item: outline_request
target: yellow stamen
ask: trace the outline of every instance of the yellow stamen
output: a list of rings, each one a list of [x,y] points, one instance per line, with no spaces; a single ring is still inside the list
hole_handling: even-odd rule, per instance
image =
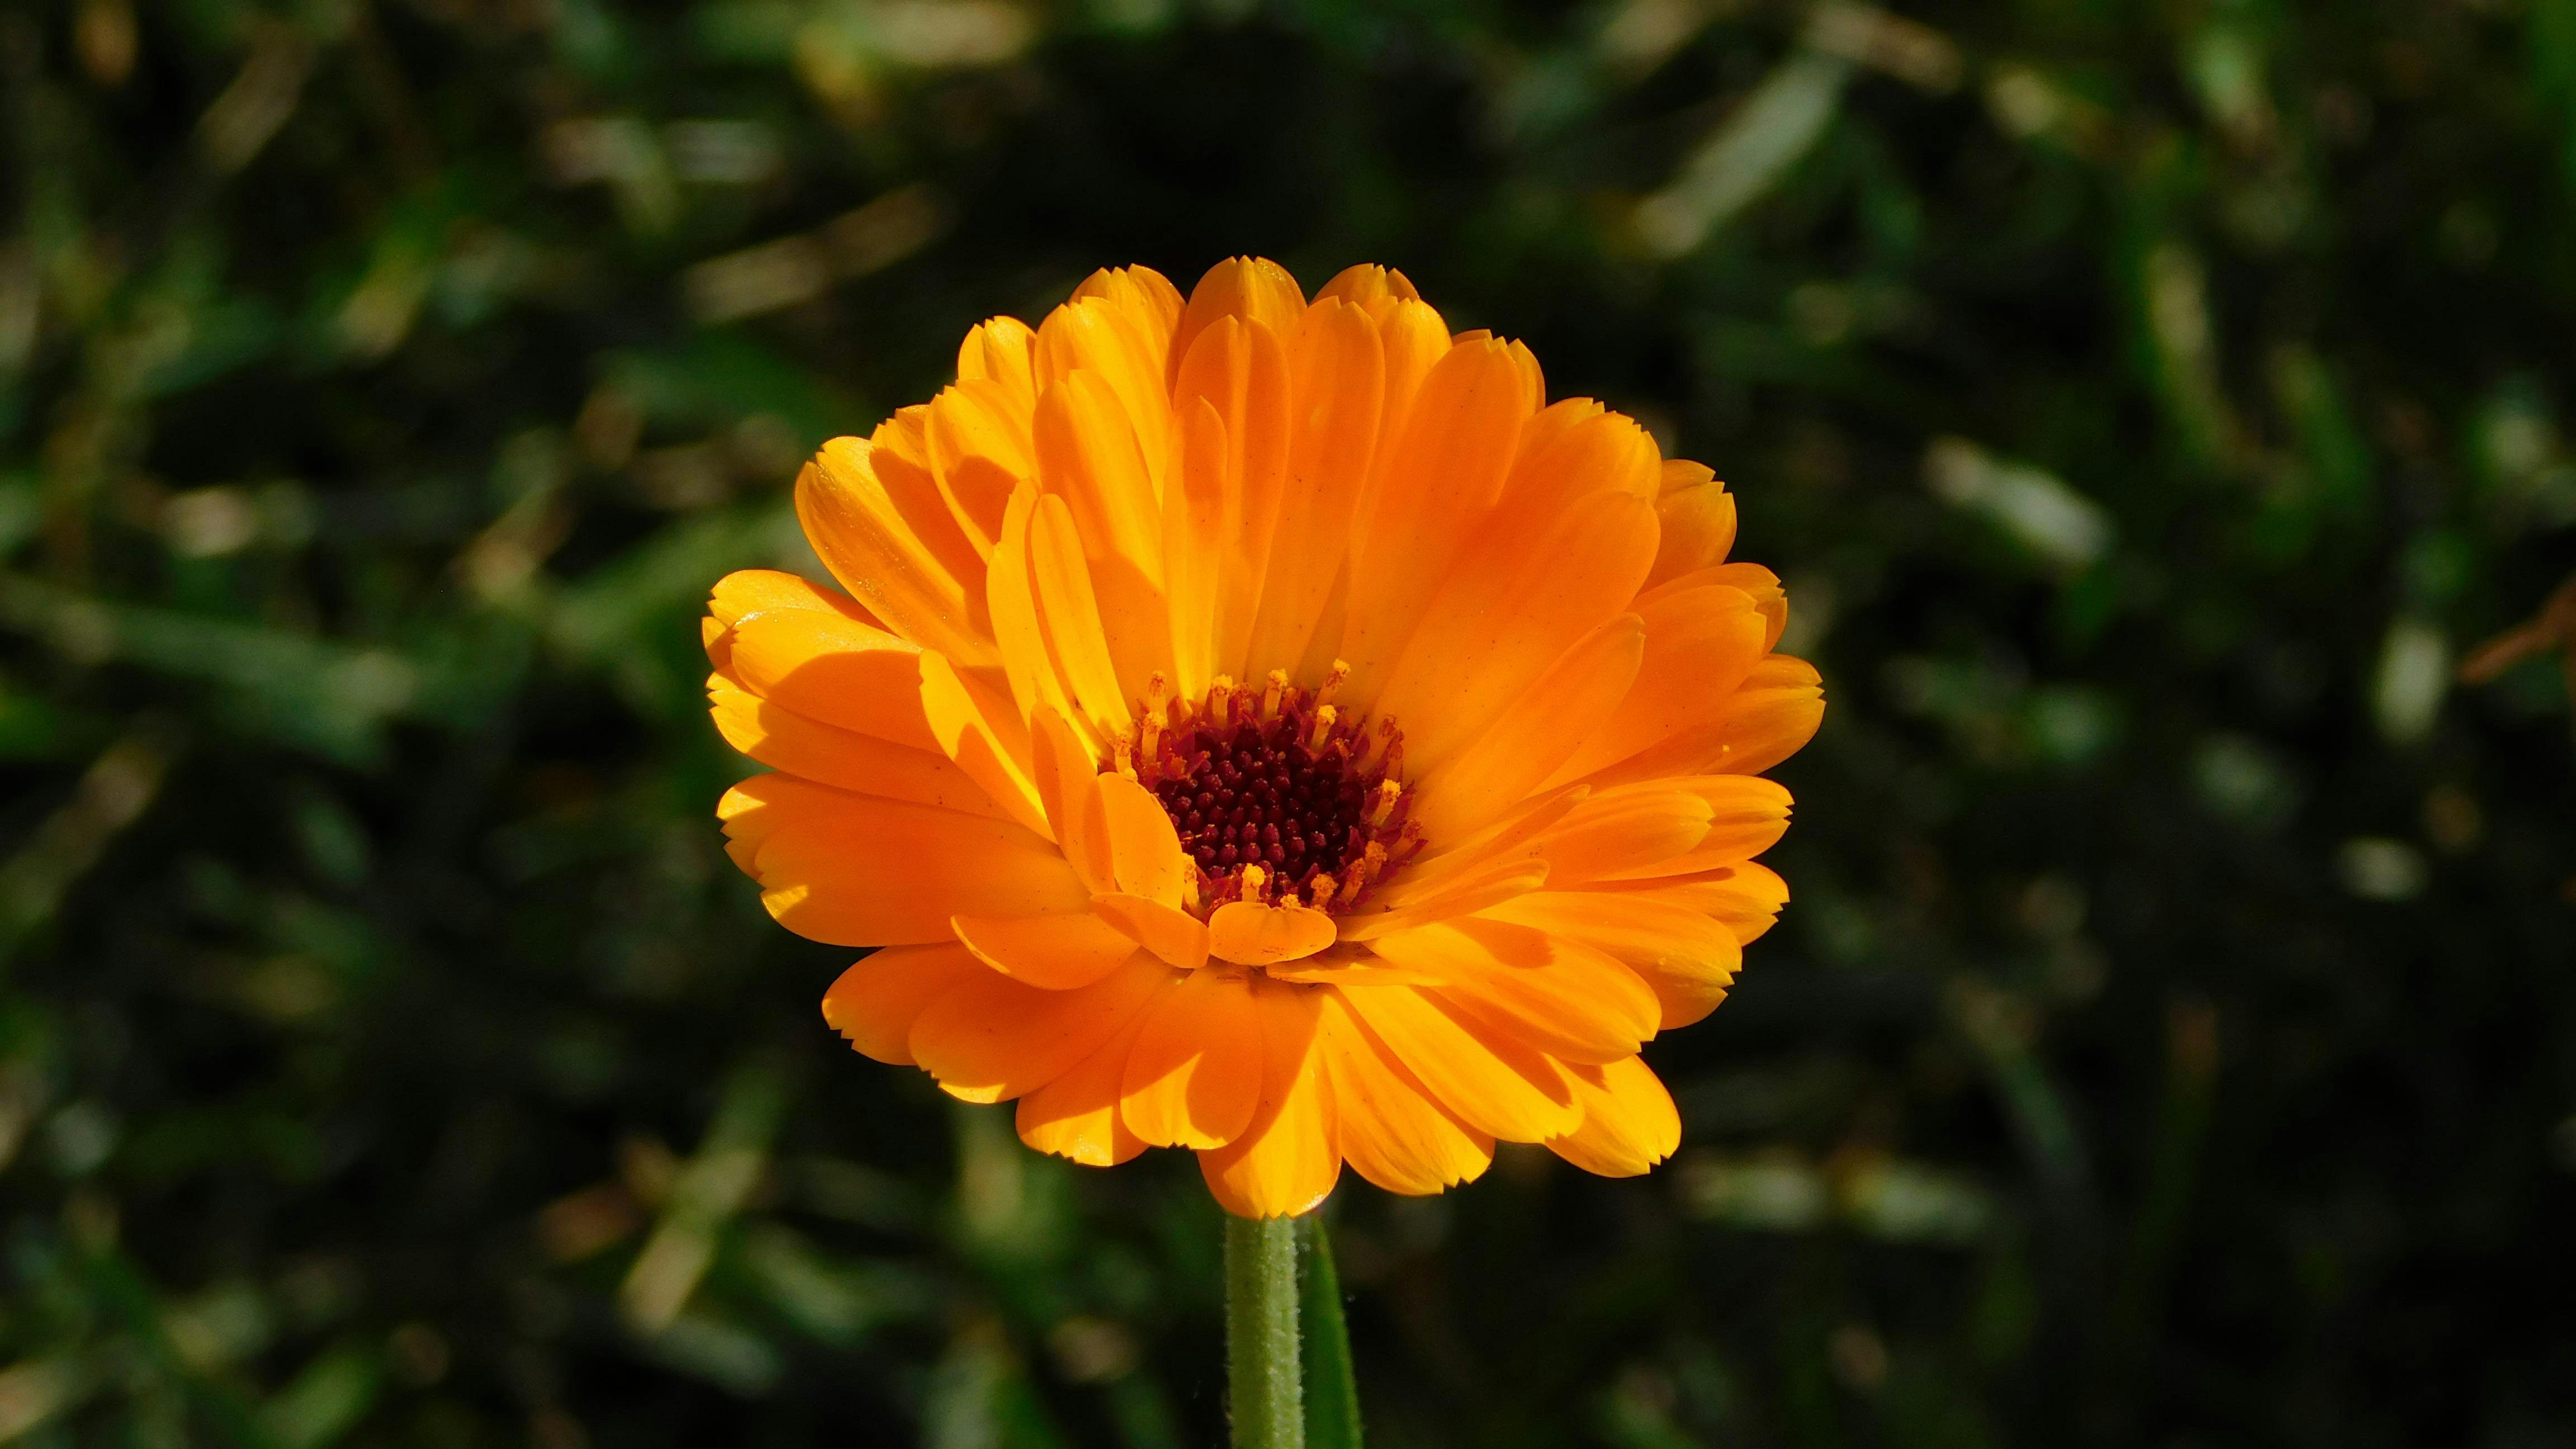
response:
[[[1339,686],[1346,681],[1351,672],[1351,666],[1345,661],[1336,658],[1330,666],[1326,679],[1316,693],[1315,700],[1318,707],[1330,704]]]
[[[1111,753],[1119,774],[1130,781],[1138,779],[1137,759],[1134,748],[1135,741],[1130,732],[1122,728],[1113,736]]]
[[[1275,669],[1268,672],[1259,718],[1265,724],[1277,718],[1282,697],[1287,687],[1287,675],[1283,669]]]
[[[1262,865],[1255,864],[1244,866],[1240,877],[1244,900],[1257,901],[1262,900],[1269,874]]]
[[[1367,846],[1360,861],[1350,867],[1349,896],[1354,899],[1383,866],[1387,858],[1387,852],[1381,844],[1372,841]]]
[[[1310,753],[1320,753],[1334,726],[1337,716],[1337,710],[1327,703],[1317,708],[1306,743]]]
[[[1403,795],[1403,786],[1397,779],[1381,780],[1367,818],[1372,829],[1383,828],[1397,807]]]
[[[1326,908],[1333,898],[1337,889],[1337,883],[1331,874],[1317,874],[1311,884],[1311,895],[1310,904],[1312,908],[1320,910]]]
[[[1220,731],[1232,728],[1231,709],[1234,683],[1230,675],[1218,675],[1212,683],[1208,698],[1208,709],[1214,727]]]

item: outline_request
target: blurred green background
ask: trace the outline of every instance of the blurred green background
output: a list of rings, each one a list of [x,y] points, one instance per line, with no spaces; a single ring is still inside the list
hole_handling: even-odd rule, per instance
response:
[[[2035,0],[1880,10],[1841,0],[1616,0],[1576,6],[1329,0],[6,0],[0,31],[0,1442],[116,1446],[1215,1445],[1222,1436],[1216,1211],[1179,1153],[1096,1174],[1020,1150],[1006,1119],[846,1052],[815,1005],[847,956],[777,930],[721,854],[711,805],[740,772],[704,720],[696,616],[709,583],[735,566],[805,567],[785,488],[805,451],[935,390],[974,320],[1039,314],[1096,265],[1146,261],[1184,283],[1231,252],[1277,256],[1310,287],[1362,259],[1404,267],[1455,325],[1527,338],[1559,393],[1603,396],[1737,487],[1744,556],[1779,568],[1832,702],[1821,738],[1783,770],[1801,812],[1776,861],[1797,897],[1723,1011],[1647,1052],[1684,1104],[1686,1147],[1653,1178],[1606,1183],[1524,1150],[1448,1199],[1392,1200],[1350,1179],[1331,1204],[1376,1445],[2576,1445],[2576,795],[2567,683],[2576,595],[2457,681],[2474,646],[2538,616],[2576,565],[2576,6],[2565,0]]]

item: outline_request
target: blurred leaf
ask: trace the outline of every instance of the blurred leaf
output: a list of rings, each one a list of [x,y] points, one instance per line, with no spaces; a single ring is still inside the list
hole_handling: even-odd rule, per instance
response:
[[[662,1217],[620,1287],[620,1305],[632,1326],[649,1337],[671,1329],[715,1257],[719,1236],[742,1207],[766,1166],[768,1147],[785,1107],[785,1085],[774,1066],[754,1063],[733,1073],[698,1152],[678,1170],[667,1191]],[[749,1361],[721,1344],[729,1341],[720,1325],[710,1323],[689,1331],[688,1341],[700,1345],[711,1362],[740,1365]],[[765,1380],[768,1374],[739,1368],[722,1370],[747,1382]]]
[[[1779,176],[1811,148],[1833,116],[1850,68],[1839,60],[1801,50],[1782,62],[1689,157],[1671,183],[1639,203],[1635,224],[1649,249],[1662,256],[1679,256],[1696,248],[1711,232],[1775,184]]]
[[[1300,1319],[1303,1343],[1306,1437],[1311,1449],[1359,1449],[1363,1438],[1356,1374],[1343,1307],[1343,1295],[1323,1214],[1315,1211],[1298,1219],[1301,1242]]]
[[[923,1449],[1052,1449],[1064,1442],[1044,1413],[1017,1364],[990,1323],[970,1325],[956,1337],[934,1371],[924,1417]]]
[[[284,1449],[314,1449],[340,1441],[367,1412],[379,1389],[382,1371],[375,1355],[349,1347],[328,1352],[298,1373],[285,1389],[261,1408],[261,1423],[273,1443]]]

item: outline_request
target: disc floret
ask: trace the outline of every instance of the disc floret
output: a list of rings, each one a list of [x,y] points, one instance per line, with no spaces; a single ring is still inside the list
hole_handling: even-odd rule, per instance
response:
[[[1161,673],[1152,678],[1135,734],[1118,742],[1108,767],[1132,776],[1154,793],[1179,833],[1182,852],[1196,870],[1196,897],[1202,913],[1235,900],[1304,905],[1337,913],[1349,909],[1419,848],[1418,829],[1410,820],[1411,793],[1401,777],[1403,738],[1394,721],[1343,709],[1331,702],[1349,667],[1337,660],[1322,685],[1310,689],[1291,684],[1285,670],[1274,670],[1256,687],[1220,675],[1197,700],[1172,699]]]

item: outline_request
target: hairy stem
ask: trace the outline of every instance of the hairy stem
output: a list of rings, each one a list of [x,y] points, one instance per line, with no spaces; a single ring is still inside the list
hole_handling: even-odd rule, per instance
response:
[[[1227,1324],[1230,1408],[1234,1449],[1302,1449],[1305,1443],[1301,1386],[1296,1226],[1291,1218],[1246,1219],[1228,1215],[1226,1227]]]

